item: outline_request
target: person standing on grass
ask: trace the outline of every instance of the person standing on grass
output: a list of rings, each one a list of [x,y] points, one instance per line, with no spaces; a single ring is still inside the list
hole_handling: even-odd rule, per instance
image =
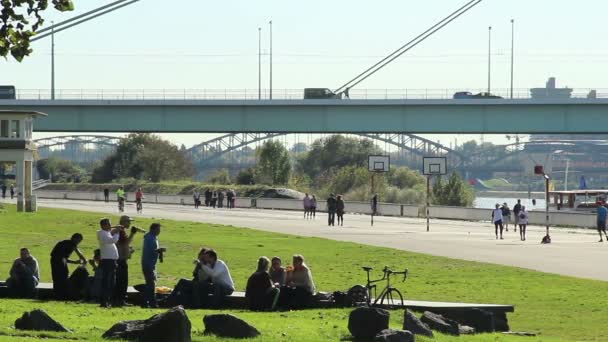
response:
[[[31,255],[28,248],[20,248],[20,257],[15,260],[10,270],[10,276],[6,282],[10,295],[14,297],[29,298],[35,297],[36,291],[36,287],[39,283],[40,278],[38,261]]]
[[[528,213],[526,210],[525,206],[521,206],[521,207],[518,214],[518,222],[520,230],[520,237],[521,241],[525,241],[526,239],[526,230],[529,218]]]
[[[68,280],[69,272],[67,265],[68,263],[75,264],[86,265],[86,259],[77,246],[82,242],[83,238],[82,234],[78,233],[74,233],[69,240],[64,240],[57,243],[52,250],[50,259],[53,284],[53,291],[56,299],[65,300],[69,299],[69,284]],[[69,260],[70,256],[74,252],[76,252],[81,261],[75,261]]]
[[[511,211],[506,202],[505,202],[501,208],[503,220],[503,226],[505,227],[505,231],[508,232],[508,227],[510,220],[511,215]]]
[[[608,236],[606,233],[606,220],[608,213],[608,209],[601,205],[597,207],[597,227],[600,238],[599,242],[603,242],[603,238],[602,233],[603,232],[606,237],[606,238],[608,242]]]
[[[102,292],[100,300],[100,307],[109,308],[111,299],[116,285],[116,275],[117,261],[119,257],[116,245],[120,236],[120,231],[124,228],[121,226],[112,227],[110,220],[107,218],[100,219],[100,229],[97,233],[98,243],[99,241],[100,256],[101,260],[100,265],[103,277],[102,280]]]
[[[521,205],[521,201],[519,198],[513,209],[514,219],[514,228],[516,233],[517,231],[517,227],[519,224],[519,213],[522,207]]]
[[[343,199],[341,195],[339,195],[337,196],[336,205],[336,211],[338,223],[339,226],[343,226],[343,219],[345,208],[345,204]]]
[[[502,210],[499,205],[500,204],[496,203],[495,208],[492,212],[492,220],[495,226],[495,230],[496,238],[497,240],[499,237],[498,233],[500,227],[500,238],[502,241],[503,237],[503,227],[502,214]]]
[[[148,232],[144,237],[141,264],[142,262],[142,270],[145,281],[144,302],[143,307],[148,308],[157,308],[158,306],[155,296],[155,290],[157,277],[156,270],[156,265],[162,254],[165,250],[159,247],[158,237],[161,231],[161,225],[158,223],[152,223]]]
[[[131,257],[133,250],[131,244],[134,237],[138,232],[144,230],[130,225],[134,220],[128,216],[124,215],[120,217],[119,225],[123,227],[119,232],[119,238],[116,245],[118,252],[118,256],[116,274],[116,284],[113,297],[114,297],[114,303],[119,306],[127,306],[126,299],[128,284],[128,261]],[[129,236],[126,231],[130,229]]]
[[[305,193],[305,198],[304,196],[303,200],[304,218],[308,218],[310,213],[311,203],[311,198],[310,198],[308,193]]]
[[[334,226],[335,224],[335,218],[337,207],[337,202],[335,198],[333,193],[332,192],[327,200],[326,204],[328,215],[328,226]]]

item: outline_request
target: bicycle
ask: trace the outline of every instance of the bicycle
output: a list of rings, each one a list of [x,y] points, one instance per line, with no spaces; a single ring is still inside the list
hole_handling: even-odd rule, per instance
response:
[[[136,202],[136,205],[137,213],[142,213],[143,211],[143,203],[142,199],[138,199]]]
[[[395,300],[397,297],[399,301],[397,305],[403,307],[404,305],[403,296],[399,290],[391,286],[390,279],[391,275],[403,275],[403,283],[407,277],[408,269],[401,271],[394,271],[385,266],[383,269],[383,277],[375,280],[370,279],[370,271],[374,268],[367,266],[361,267],[367,272],[367,283],[365,286],[365,302],[368,307],[377,306],[395,306]],[[386,286],[381,290],[379,297],[377,294],[377,285],[374,284],[382,281],[386,281]],[[372,291],[373,289],[374,300],[372,304]]]
[[[125,202],[124,198],[119,198],[118,201],[118,206],[119,212],[124,212],[124,202]]]

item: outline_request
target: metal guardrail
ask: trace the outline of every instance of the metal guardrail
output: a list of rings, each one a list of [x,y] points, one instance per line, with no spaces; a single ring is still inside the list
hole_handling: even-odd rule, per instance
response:
[[[41,180],[36,180],[32,182],[32,190],[37,190],[42,188],[51,183],[51,181],[49,180],[39,179]]]
[[[55,94],[55,99],[64,100],[258,100],[258,89],[56,89]],[[469,91],[474,94],[484,92],[484,89],[354,89],[350,91],[350,99],[376,100],[389,99],[410,99],[414,100],[435,99],[451,99],[456,92]],[[51,91],[47,89],[18,89],[15,97],[19,100],[51,100]],[[273,89],[273,99],[280,100],[303,100],[304,89]],[[531,98],[530,89],[526,88],[514,89],[513,98],[520,99]],[[592,89],[581,88],[572,90],[572,98],[586,98]],[[510,98],[510,89],[493,89],[492,94],[506,98]],[[596,89],[596,98],[608,98],[608,88]],[[269,89],[263,89],[261,98],[265,100],[269,99]]]

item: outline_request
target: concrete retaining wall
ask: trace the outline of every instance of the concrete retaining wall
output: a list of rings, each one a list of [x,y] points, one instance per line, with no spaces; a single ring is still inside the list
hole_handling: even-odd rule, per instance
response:
[[[491,210],[487,209],[432,206],[429,210],[431,218],[477,221],[491,221]],[[256,198],[245,198],[237,197],[235,203],[236,208],[248,208],[294,210],[303,210],[302,201],[290,199]],[[595,214],[568,212],[550,212],[550,225],[595,228]],[[38,198],[49,199],[58,199],[104,201],[104,196],[102,192],[86,192],[51,190],[36,190],[35,193]],[[412,217],[423,217],[424,207],[386,203],[379,203],[378,210],[381,216]],[[175,195],[145,194],[145,203],[184,205],[193,205],[193,197],[188,195]],[[345,202],[346,212],[360,214],[371,214],[370,204],[366,202]],[[529,223],[535,225],[545,225],[545,211],[531,211],[529,215]],[[325,201],[319,201],[317,211],[326,211]],[[127,202],[134,202],[135,193],[127,193]],[[110,194],[110,201],[116,201],[116,194]]]

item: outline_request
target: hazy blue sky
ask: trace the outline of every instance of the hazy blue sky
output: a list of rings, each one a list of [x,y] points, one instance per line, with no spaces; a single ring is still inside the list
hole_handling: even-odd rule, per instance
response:
[[[264,51],[268,48],[268,20],[272,19],[274,26],[274,90],[313,87],[336,88],[467,1],[463,0],[438,0],[330,1],[310,0],[305,2],[268,0],[264,1],[143,0],[126,8],[56,35],[56,55],[57,89],[163,89],[203,88],[210,89],[257,89],[257,28],[262,25]],[[493,25],[493,88],[507,88],[509,84],[511,17],[516,20],[516,50],[515,88],[542,87],[549,76],[558,77],[558,85],[579,88],[608,88],[605,66],[608,62],[607,30],[605,20],[608,2],[597,0],[568,1],[558,0],[484,0],[481,4],[385,69],[358,86],[359,89],[422,89],[426,88],[477,89],[485,87],[487,80],[487,27]],[[0,62],[0,84],[15,84],[19,89],[48,89],[50,85],[50,39],[34,43],[34,53],[21,64],[10,60]],[[75,0],[77,8],[75,13],[61,14],[50,11],[49,18],[59,21],[109,2],[96,0]],[[267,84],[268,57],[264,55],[264,84]]]

